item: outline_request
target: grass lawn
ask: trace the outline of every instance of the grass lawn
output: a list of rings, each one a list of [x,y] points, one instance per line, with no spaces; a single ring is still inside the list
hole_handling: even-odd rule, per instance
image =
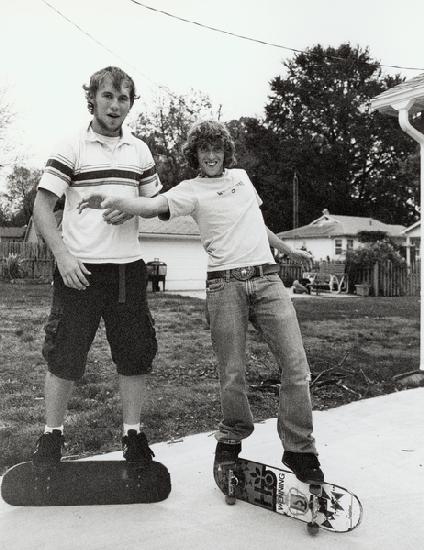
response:
[[[391,298],[345,298],[322,295],[318,297],[294,299],[312,372],[312,394],[314,409],[330,408],[355,400],[400,390],[404,387],[391,377],[397,374],[419,369],[419,297]],[[150,395],[143,415],[148,437],[151,442],[176,439],[189,434],[213,430],[221,418],[216,361],[210,343],[210,334],[204,322],[204,302],[198,299],[160,293],[149,294],[149,303],[156,322],[159,349],[149,381]],[[16,462],[29,459],[35,442],[44,427],[44,408],[43,391],[45,366],[41,351],[44,334],[43,328],[49,312],[51,291],[50,285],[16,285],[0,282],[0,384],[1,390],[0,419],[0,473]],[[121,427],[121,412],[116,376],[104,330],[101,326],[90,353],[85,376],[77,385],[70,403],[65,430],[67,442],[66,455],[84,455],[120,449]],[[275,416],[278,405],[278,370],[267,347],[251,328],[247,353],[247,374],[249,386],[249,397],[255,421]]]

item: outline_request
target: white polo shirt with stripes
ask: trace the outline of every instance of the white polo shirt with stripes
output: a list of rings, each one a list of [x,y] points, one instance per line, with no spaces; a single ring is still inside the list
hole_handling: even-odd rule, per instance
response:
[[[77,207],[83,197],[95,192],[105,192],[110,195],[134,198],[140,196],[151,197],[156,195],[162,187],[156,171],[156,167],[151,153],[146,143],[134,136],[127,127],[122,127],[122,134],[117,141],[93,132],[90,126],[85,128],[76,135],[59,143],[48,160],[38,187],[49,190],[59,197],[66,196],[62,225],[62,236],[65,244],[71,254],[86,263],[129,263],[142,258],[142,249],[138,238],[139,230],[139,218],[135,217],[119,225],[108,225],[102,218],[103,210],[86,209],[79,213]]]

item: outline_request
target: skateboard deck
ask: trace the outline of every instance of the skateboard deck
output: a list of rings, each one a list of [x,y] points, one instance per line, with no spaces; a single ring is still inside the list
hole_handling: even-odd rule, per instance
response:
[[[341,532],[350,531],[359,525],[362,517],[362,506],[357,496],[342,487],[335,484],[326,482],[320,485],[311,485],[303,483],[290,471],[248,460],[239,457],[232,470],[220,469],[214,464],[214,477],[218,486],[226,495],[226,500],[230,504],[231,493],[237,499],[262,507],[282,515],[298,519],[308,524],[311,534],[315,534],[314,530],[320,528],[328,531]]]
[[[33,462],[25,462],[15,465],[4,474],[1,487],[1,494],[4,500],[9,504],[17,506],[58,506],[151,503],[166,499],[171,489],[170,477],[167,468],[162,464],[154,461],[146,468],[141,468],[135,463],[128,463],[124,461],[65,461],[52,466],[34,467]]]

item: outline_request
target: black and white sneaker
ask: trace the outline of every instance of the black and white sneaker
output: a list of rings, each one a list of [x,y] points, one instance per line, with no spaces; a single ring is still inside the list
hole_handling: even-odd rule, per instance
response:
[[[319,484],[324,482],[324,475],[320,467],[320,463],[316,455],[312,453],[303,453],[288,451],[284,451],[282,459],[283,464],[289,467],[300,481],[310,484]]]
[[[140,464],[141,466],[146,467],[150,465],[152,461],[152,457],[155,456],[153,451],[149,448],[146,436],[143,432],[137,433],[137,430],[129,430],[127,435],[123,436],[122,441],[123,457],[128,462]]]
[[[62,448],[64,444],[64,439],[61,430],[54,429],[52,432],[43,433],[37,441],[35,450],[32,457],[33,464],[37,466],[52,465],[59,463],[62,455]]]
[[[235,464],[237,460],[238,456],[241,451],[241,442],[237,442],[231,443],[219,441],[216,446],[214,463],[217,465]]]

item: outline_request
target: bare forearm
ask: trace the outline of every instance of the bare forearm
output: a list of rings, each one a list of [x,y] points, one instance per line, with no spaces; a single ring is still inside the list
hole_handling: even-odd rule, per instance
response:
[[[293,252],[293,250],[290,246],[285,243],[275,235],[272,231],[267,228],[268,240],[269,243],[271,247],[276,249],[280,252],[284,254],[289,254]]]
[[[132,198],[108,196],[104,194],[94,194],[80,200],[78,207],[80,213],[86,208],[118,210],[126,214],[135,215],[147,218],[154,217],[168,212],[168,201],[164,196],[160,195],[151,198],[143,197]]]
[[[57,221],[53,211],[57,198],[54,194],[42,189],[40,189],[37,193],[34,204],[34,222],[37,229],[54,255],[55,257],[68,252],[63,242],[61,234],[57,226]]]
[[[121,198],[117,199],[113,199],[113,206],[119,210],[128,214],[136,215],[144,217],[151,217],[157,215],[155,211],[154,205],[151,204],[151,199],[143,197],[139,197],[134,199]]]

